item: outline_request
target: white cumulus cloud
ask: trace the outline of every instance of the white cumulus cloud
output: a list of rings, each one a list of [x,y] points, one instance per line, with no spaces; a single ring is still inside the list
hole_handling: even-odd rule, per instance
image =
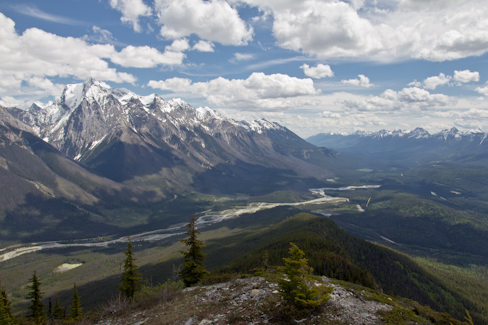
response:
[[[454,124],[458,127],[469,129],[479,129],[486,128],[488,125],[487,121],[488,115],[488,110],[484,109],[471,108],[466,110],[451,110],[443,112],[436,112],[435,116],[442,118],[454,119]]]
[[[185,58],[185,54],[174,50],[182,50],[188,47],[187,40],[177,40],[162,53],[156,49],[148,46],[127,46],[118,52],[112,44],[89,44],[85,38],[64,37],[49,33],[37,28],[28,28],[20,35],[16,33],[14,21],[0,13],[0,33],[1,37],[0,56],[0,97],[9,96],[20,102],[25,101],[26,96],[33,100],[37,100],[50,95],[59,95],[63,85],[53,83],[50,79],[54,77],[84,79],[90,77],[103,81],[136,83],[137,78],[133,75],[108,66],[110,61],[123,67],[142,68],[151,68],[160,65],[180,65]],[[95,27],[96,32],[101,30]]]
[[[464,83],[475,82],[479,81],[479,72],[472,72],[469,70],[465,70],[461,71],[455,70],[454,72],[454,76],[445,75],[444,73],[440,73],[439,76],[434,76],[427,78],[423,81],[424,88],[429,89],[436,89],[437,86],[446,85],[451,85],[456,84],[454,85],[460,86]],[[452,83],[451,81],[453,80],[458,82]],[[414,85],[413,83],[408,85]],[[415,84],[416,86],[420,85]]]
[[[202,52],[214,52],[214,46],[212,42],[204,41],[205,40],[201,40],[195,44],[192,49],[195,50]]]
[[[111,57],[111,61],[116,64],[126,67],[145,68],[152,68],[161,65],[180,65],[185,57],[185,54],[181,52],[167,51],[163,53],[159,52],[157,49],[146,46],[136,47],[129,45],[118,53],[116,53]]]
[[[186,38],[182,38],[184,39],[174,40],[171,45],[168,46],[164,49],[167,51],[178,52],[182,52],[187,50],[190,48],[188,40]]]
[[[171,78],[164,80],[157,81],[153,80],[149,81],[148,85],[147,86],[152,88],[155,89],[167,90],[184,92],[185,91],[191,86],[192,82],[190,79],[174,77],[175,78]]]
[[[374,86],[374,85],[370,83],[370,79],[367,77],[361,74],[357,76],[359,77],[355,79],[343,80],[341,80],[342,83],[349,84],[356,86],[368,88]]]
[[[155,5],[161,26],[160,34],[167,39],[177,39],[189,36],[193,34],[198,35],[201,39],[226,45],[245,45],[252,39],[253,33],[252,27],[248,27],[245,22],[241,19],[236,9],[230,6],[226,1],[220,0],[212,0],[208,1],[198,0],[156,0]]]
[[[447,84],[451,81],[452,77],[450,76],[446,76],[445,74],[441,73],[440,72],[439,76],[434,76],[427,78],[423,81],[424,85],[424,88],[430,89],[434,89],[438,86]]]
[[[441,94],[430,94],[427,90],[415,87],[408,87],[410,88],[405,88],[398,92],[390,89],[386,90],[380,96],[369,96],[360,100],[354,99],[344,99],[339,101],[346,109],[354,111],[386,112],[401,111],[399,110],[412,111],[432,109],[449,105],[454,105],[457,99]]]
[[[482,87],[478,87],[474,90],[477,92],[483,95],[488,96],[488,84],[487,86]]]
[[[305,53],[321,58],[358,58],[375,61],[391,61],[407,58],[416,58],[434,61],[442,61],[482,55],[488,51],[488,2],[479,0],[419,1],[408,1],[404,0],[384,2],[356,0],[352,1],[314,0],[295,1],[291,0],[228,0],[237,3],[244,2],[261,10],[272,16],[272,29],[278,45],[283,48]],[[378,4],[383,6],[387,9],[378,9]]]
[[[109,59],[117,53],[113,46],[108,44],[99,44],[91,45],[82,39],[70,37],[63,37],[35,28],[26,29],[21,36],[15,30],[15,22],[0,13],[0,35],[2,35],[2,46],[0,46],[0,79],[4,80],[0,86],[5,90],[6,85],[13,91],[12,87],[17,91],[22,80],[26,81],[33,77],[43,78],[56,76],[65,77],[72,76],[82,79],[89,77],[116,82],[135,82],[136,78],[130,74],[119,72],[113,68],[109,68],[108,62],[103,59]]]
[[[471,72],[470,70],[465,70],[461,71],[455,70],[453,79],[461,83],[476,82],[480,80],[480,76],[478,71]]]
[[[267,75],[255,72],[250,75],[247,79],[233,79],[231,80],[220,77],[206,82],[201,82],[191,83],[190,79],[178,78],[174,78],[158,81],[151,80],[148,84],[149,87],[177,92],[189,92],[206,98],[209,103],[216,107],[241,108],[253,110],[261,108],[266,109],[288,108],[294,105],[290,98],[308,95],[315,95],[319,93],[319,90],[315,89],[311,79],[301,79],[282,74],[277,74]]]
[[[135,32],[140,32],[141,28],[139,24],[139,16],[151,16],[152,12],[151,8],[146,5],[142,0],[109,0],[110,6],[115,9],[121,12],[122,14],[121,20],[122,22],[131,24]]]
[[[34,77],[32,77],[26,81],[31,86],[37,88],[42,89],[43,93],[46,92],[51,95],[54,96],[58,96],[61,94],[63,89],[64,89],[65,85],[59,84],[54,84],[53,82],[46,78]]]
[[[334,74],[329,65],[319,64],[315,67],[311,67],[307,64],[303,64],[300,68],[303,69],[305,75],[312,78],[319,79],[327,77],[332,77],[335,75]]]
[[[331,125],[334,125],[335,128],[350,129],[355,129],[370,126],[381,126],[386,125],[383,119],[373,114],[363,112],[359,113],[350,113],[342,114],[338,112],[324,111],[318,114],[320,118],[320,122]]]
[[[415,80],[409,83],[408,86],[419,87],[423,86],[422,85],[422,83],[418,81],[415,78]]]

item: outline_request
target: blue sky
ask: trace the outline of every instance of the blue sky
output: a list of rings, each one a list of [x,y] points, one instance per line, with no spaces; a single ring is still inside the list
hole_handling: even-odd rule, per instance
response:
[[[250,120],[264,117],[284,125],[303,137],[322,132],[352,132],[356,130],[411,129],[420,126],[432,132],[454,127],[464,131],[480,129],[488,132],[488,2],[479,0],[352,0],[348,1],[322,0],[52,0],[11,1],[0,0],[0,106],[28,107],[33,102],[47,103],[59,96],[66,84],[78,83],[91,76],[116,88],[126,88],[142,95],[156,93],[167,99],[182,98],[194,107],[206,106],[222,112],[232,118]]]

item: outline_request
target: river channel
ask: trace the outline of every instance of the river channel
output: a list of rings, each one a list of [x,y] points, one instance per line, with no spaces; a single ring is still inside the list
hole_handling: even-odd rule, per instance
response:
[[[251,203],[244,207],[236,207],[232,209],[216,212],[201,212],[197,220],[197,225],[203,226],[218,223],[233,218],[239,217],[244,214],[251,214],[261,210],[271,209],[280,206],[296,206],[329,203],[347,202],[350,199],[341,197],[332,197],[325,194],[324,191],[345,191],[359,189],[370,189],[379,188],[381,185],[365,185],[361,186],[352,186],[337,188],[322,188],[310,189],[309,191],[321,197],[307,201],[292,203]],[[101,242],[93,242],[93,238],[89,239],[83,239],[68,243],[55,241],[34,243],[13,249],[9,247],[0,250],[0,252],[5,251],[0,257],[0,262],[8,260],[25,254],[47,249],[74,247],[106,247],[111,244],[126,242],[127,236],[112,240]],[[165,228],[137,234],[130,235],[132,241],[158,241],[169,237],[183,234],[186,223],[181,223]]]

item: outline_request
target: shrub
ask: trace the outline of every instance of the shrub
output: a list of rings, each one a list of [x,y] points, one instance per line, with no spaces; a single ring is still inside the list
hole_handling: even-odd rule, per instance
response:
[[[220,283],[228,282],[232,280],[236,279],[240,276],[236,273],[218,273],[216,274],[211,274],[203,278],[199,283],[199,284],[204,285],[210,285]]]
[[[103,316],[116,314],[129,308],[130,304],[130,300],[126,297],[120,293],[119,294],[119,295],[113,298],[102,304],[98,307],[99,311]]]
[[[181,281],[176,282],[172,281],[168,281],[164,283],[155,287],[143,286],[140,291],[136,293],[134,300],[137,308],[142,308],[146,309],[159,304],[173,300],[180,296],[184,287],[184,283]]]

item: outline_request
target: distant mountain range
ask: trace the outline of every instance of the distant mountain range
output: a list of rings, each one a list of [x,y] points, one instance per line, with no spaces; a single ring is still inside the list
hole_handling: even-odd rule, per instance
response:
[[[0,221],[5,229],[15,229],[19,232],[26,227],[33,227],[32,231],[61,223],[67,216],[82,215],[81,219],[104,223],[108,221],[102,212],[114,206],[144,205],[172,198],[176,194],[190,191],[220,194],[246,193],[251,194],[265,194],[279,189],[307,187],[334,174],[328,166],[336,162],[336,152],[310,144],[283,126],[265,119],[249,122],[230,119],[208,108],[193,108],[180,99],[167,101],[156,95],[140,96],[125,89],[114,89],[93,79],[88,79],[84,83],[67,85],[60,97],[44,107],[34,104],[28,109],[0,108]],[[95,229],[105,229],[99,225]]]
[[[413,160],[427,162],[433,160],[451,161],[458,160],[465,162],[472,162],[486,159],[488,151],[488,133],[480,131],[461,132],[455,128],[431,134],[423,128],[416,128],[410,131],[400,130],[391,131],[381,130],[377,132],[361,131],[346,135],[331,133],[321,133],[305,139],[316,146],[331,148],[340,152],[360,154],[379,159],[408,162]]]

